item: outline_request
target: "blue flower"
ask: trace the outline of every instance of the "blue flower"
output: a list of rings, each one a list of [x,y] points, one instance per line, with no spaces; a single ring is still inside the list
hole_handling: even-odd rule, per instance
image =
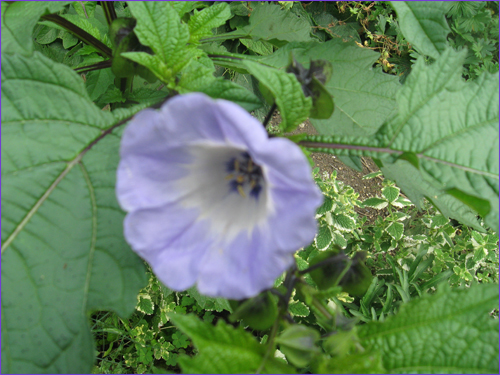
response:
[[[116,189],[119,204],[128,213],[124,222],[124,235],[133,250],[146,260],[160,281],[173,290],[182,291],[196,284],[200,293],[208,296],[241,299],[251,297],[273,286],[275,279],[293,264],[293,253],[312,241],[316,232],[315,211],[322,202],[322,194],[313,181],[309,164],[299,147],[289,140],[281,138],[269,138],[263,126],[242,108],[229,101],[212,99],[203,94],[193,93],[172,98],[158,111],[150,109],[143,110],[131,120],[122,137]]]

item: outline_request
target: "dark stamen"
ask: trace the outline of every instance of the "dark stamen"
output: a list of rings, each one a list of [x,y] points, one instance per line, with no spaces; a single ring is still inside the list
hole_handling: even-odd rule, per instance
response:
[[[254,163],[250,156],[247,152],[242,152],[239,157],[234,157],[229,160],[226,165],[226,170],[228,174],[226,177],[229,181],[230,190],[238,193],[245,198],[247,194],[257,199],[258,198],[262,189],[263,175],[261,167]]]

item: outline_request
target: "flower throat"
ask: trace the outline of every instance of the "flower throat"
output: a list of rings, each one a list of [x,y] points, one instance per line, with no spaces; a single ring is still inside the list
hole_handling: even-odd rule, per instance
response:
[[[225,179],[229,180],[230,191],[238,192],[244,199],[248,194],[257,200],[262,189],[263,181],[263,175],[261,167],[253,162],[250,156],[247,152],[242,152],[239,156],[231,158],[231,159],[227,164],[227,170],[228,174]]]

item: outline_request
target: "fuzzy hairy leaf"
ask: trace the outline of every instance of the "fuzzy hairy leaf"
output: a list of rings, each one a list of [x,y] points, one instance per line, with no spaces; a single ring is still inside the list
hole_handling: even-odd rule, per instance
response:
[[[182,370],[185,373],[255,373],[259,367],[264,357],[266,346],[259,344],[253,336],[241,328],[235,328],[227,324],[223,320],[219,320],[216,326],[202,321],[194,315],[182,315],[169,313],[170,320],[184,333],[191,338],[199,353],[193,357],[181,356],[178,360]],[[262,371],[264,373],[295,373],[294,369],[276,358],[268,358]]]
[[[197,8],[204,6],[204,3],[201,1],[169,1],[170,5],[174,8],[181,18],[184,14],[188,13]]]
[[[222,3],[217,3],[199,12],[195,10],[193,15],[189,20],[188,24],[190,36],[189,42],[196,43],[203,37],[212,35],[212,29],[222,25],[231,17],[230,7],[227,3],[221,2]]]
[[[111,309],[123,317],[133,313],[136,302],[136,294],[145,283],[144,264],[129,248],[122,235],[123,214],[116,201],[114,185],[118,159],[119,137],[115,132],[100,136],[117,121],[112,115],[102,111],[91,103],[80,76],[66,66],[57,64],[35,51],[31,58],[14,55],[2,55],[2,339],[2,373],[87,373],[91,370],[94,354],[87,312],[98,309]]]
[[[186,66],[192,58],[199,56],[201,52],[196,50],[193,46],[187,46],[190,37],[188,25],[181,22],[180,16],[174,8],[167,2],[158,1],[148,2],[136,2],[132,1],[128,3],[132,13],[137,20],[137,24],[134,30],[140,42],[144,45],[151,47],[155,55],[150,55],[144,52],[130,52],[122,53],[123,56],[140,64],[148,68],[161,80],[167,83],[171,81],[177,72]]]
[[[393,149],[415,153],[419,159],[420,167],[425,179],[437,187],[447,189],[455,188],[467,194],[488,200],[492,207],[486,219],[490,226],[498,228],[498,200],[499,138],[498,75],[483,74],[476,80],[465,83],[460,78],[465,51],[458,53],[448,48],[434,65],[427,67],[420,58],[398,97],[399,115],[377,134]]]
[[[498,74],[484,73],[474,81],[463,82],[461,75],[466,51],[456,52],[449,47],[432,65],[426,65],[422,58],[418,60],[397,96],[398,114],[380,128],[372,139],[361,138],[319,137],[312,136],[308,138],[339,145],[332,153],[378,157],[385,168],[391,170],[392,178],[417,205],[422,196],[427,196],[433,201],[442,197],[439,208],[443,213],[463,222],[470,218],[462,216],[460,212],[466,213],[468,206],[476,211],[480,204],[481,210],[488,213],[485,218],[487,224],[493,228],[498,227],[498,173],[499,165],[498,152],[499,148],[498,111]],[[404,168],[394,168],[394,155],[402,158],[395,163],[403,163]],[[419,173],[408,174],[407,170],[415,167],[419,165]],[[489,203],[489,212],[487,206],[480,203],[485,200]],[[454,192],[453,196],[446,192]]]
[[[253,75],[271,92],[280,111],[282,119],[280,126],[285,132],[294,130],[299,124],[307,119],[312,103],[311,98],[305,97],[300,84],[294,75],[290,73],[265,66],[255,62],[245,61],[244,64],[252,75]]]
[[[261,62],[278,68],[288,65],[289,57],[291,50],[295,59],[305,66],[309,66],[310,61],[318,58],[329,61],[333,67],[332,77],[324,86],[333,97],[335,104],[334,112],[329,119],[311,119],[311,122],[320,134],[343,136],[368,136],[374,134],[388,117],[395,109],[395,95],[400,86],[397,77],[385,74],[380,70],[375,70],[371,68],[380,55],[368,49],[361,48],[352,42],[346,43],[339,39],[333,39],[323,43],[312,42],[306,43],[291,43],[277,51],[272,55],[261,58]]]
[[[387,318],[383,323],[373,322],[360,326],[358,331],[361,344],[368,350],[378,350],[382,355],[383,364],[388,373],[498,373],[498,323],[487,314],[498,305],[498,284],[480,284],[461,290],[452,290],[445,285],[435,294],[416,299],[402,305],[398,313]]]
[[[247,35],[252,37],[252,39],[258,39],[267,41],[278,46],[282,46],[289,42],[298,42],[311,40],[311,26],[305,18],[300,18],[292,12],[283,10],[279,5],[266,3],[260,4],[256,2],[251,5],[253,9],[250,15],[249,24],[234,32],[240,35]]]
[[[398,16],[398,20],[401,31],[407,40],[411,43],[414,48],[422,54],[430,56],[437,59],[448,45],[447,36],[451,31],[446,20],[445,15],[450,6],[450,2],[436,1],[391,1],[391,5],[395,9]]]

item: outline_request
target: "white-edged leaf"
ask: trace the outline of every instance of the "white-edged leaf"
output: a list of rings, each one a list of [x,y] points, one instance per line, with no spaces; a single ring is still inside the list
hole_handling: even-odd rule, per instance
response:
[[[380,209],[379,210],[384,208],[387,207],[388,203],[385,199],[374,197],[366,199],[362,202],[364,207],[368,207],[376,209]]]
[[[404,225],[401,223],[397,222],[393,222],[385,229],[388,234],[395,240],[397,241],[401,239],[403,235],[404,231]]]
[[[319,228],[318,233],[315,239],[315,243],[318,250],[324,250],[329,247],[333,237],[329,226],[325,225],[321,225]]]
[[[382,189],[382,195],[386,198],[388,202],[392,203],[393,202],[399,197],[400,189],[394,186],[387,186]]]

